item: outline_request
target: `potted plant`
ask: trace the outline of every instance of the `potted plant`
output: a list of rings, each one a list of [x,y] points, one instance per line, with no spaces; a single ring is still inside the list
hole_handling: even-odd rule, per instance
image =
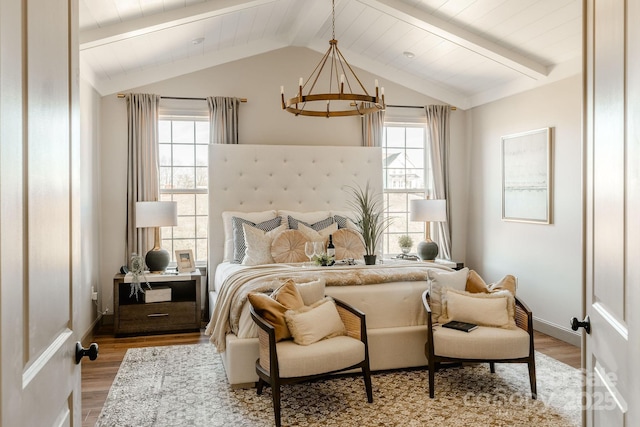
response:
[[[403,254],[405,254],[405,255],[409,253],[414,243],[412,238],[408,235],[402,235],[398,237],[398,244]]]
[[[373,266],[376,262],[376,247],[384,232],[390,224],[390,218],[384,218],[382,208],[382,199],[379,194],[374,194],[367,181],[365,188],[358,186],[346,186],[347,191],[350,192],[353,199],[348,202],[354,213],[355,217],[353,221],[358,228],[362,236],[365,249],[365,264]]]

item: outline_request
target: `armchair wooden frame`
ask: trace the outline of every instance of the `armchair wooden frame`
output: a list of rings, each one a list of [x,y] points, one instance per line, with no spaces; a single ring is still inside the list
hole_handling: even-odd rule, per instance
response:
[[[440,363],[489,363],[491,373],[495,373],[495,363],[528,363],[528,368],[532,399],[537,399],[537,392],[535,366],[534,335],[532,313],[525,303],[516,297],[515,318],[517,327],[525,331],[529,336],[529,352],[528,356],[520,358],[504,359],[467,359],[447,357],[440,356],[435,354],[433,334],[434,329],[430,304],[430,297],[429,292],[427,289],[422,295],[423,304],[427,314],[428,336],[425,346],[425,354],[428,360],[429,380],[429,396],[434,399],[434,393],[435,373],[440,367]]]
[[[272,389],[272,396],[274,411],[275,423],[276,427],[281,427],[281,393],[280,386],[319,379],[335,373],[361,368],[364,380],[368,403],[373,403],[373,398],[366,326],[365,314],[340,300],[334,299],[339,314],[347,330],[347,336],[360,340],[364,343],[364,359],[359,363],[336,370],[319,374],[300,377],[290,377],[282,378],[279,374],[279,365],[274,327],[262,317],[251,306],[250,311],[251,316],[258,326],[258,336],[260,344],[260,356],[255,365],[259,379],[257,383],[257,394],[261,396],[264,385],[270,385]]]

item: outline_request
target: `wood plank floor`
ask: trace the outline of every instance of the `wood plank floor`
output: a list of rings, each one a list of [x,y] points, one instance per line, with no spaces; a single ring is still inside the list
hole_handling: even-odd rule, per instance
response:
[[[82,364],[82,414],[84,427],[93,427],[101,411],[112,383],[128,348],[171,345],[207,343],[209,338],[201,332],[119,338],[115,338],[110,328],[106,327],[96,333],[91,341],[98,343],[99,347],[99,358],[93,362],[84,357]],[[536,332],[534,338],[536,350],[576,368],[580,368],[580,349],[549,336]],[[85,343],[85,347],[89,344]]]

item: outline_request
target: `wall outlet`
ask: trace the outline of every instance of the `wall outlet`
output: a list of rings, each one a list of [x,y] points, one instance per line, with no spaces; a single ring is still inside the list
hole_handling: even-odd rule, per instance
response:
[[[98,293],[92,285],[92,292],[91,297],[92,301],[97,301],[98,299]]]

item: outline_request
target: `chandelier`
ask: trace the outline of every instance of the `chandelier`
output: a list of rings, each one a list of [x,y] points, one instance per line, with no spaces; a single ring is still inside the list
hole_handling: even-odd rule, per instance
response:
[[[358,115],[365,115],[385,109],[384,88],[379,88],[377,78],[375,82],[375,97],[369,94],[337,46],[338,42],[335,37],[335,0],[332,0],[332,38],[329,42],[329,48],[306,81],[301,77],[299,81],[297,95],[285,101],[284,86],[281,86],[281,99],[282,109],[297,115],[324,117],[336,117]],[[323,78],[328,80],[323,86]],[[362,90],[356,94],[355,90]],[[306,89],[306,95],[302,92]],[[313,93],[314,89],[318,92]]]

